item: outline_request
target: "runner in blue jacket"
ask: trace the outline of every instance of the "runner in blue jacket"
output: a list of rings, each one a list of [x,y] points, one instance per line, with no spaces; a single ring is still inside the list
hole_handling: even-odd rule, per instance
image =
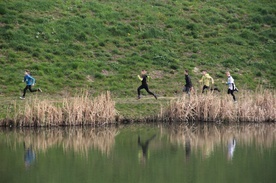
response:
[[[30,92],[38,92],[36,91],[42,92],[42,91],[40,88],[36,89],[32,89],[32,85],[33,87],[35,83],[35,78],[34,78],[30,75],[30,71],[29,70],[25,70],[25,74],[23,82],[26,82],[26,86],[23,91],[23,95],[19,98],[21,99],[25,99],[25,95],[27,90],[29,89]]]

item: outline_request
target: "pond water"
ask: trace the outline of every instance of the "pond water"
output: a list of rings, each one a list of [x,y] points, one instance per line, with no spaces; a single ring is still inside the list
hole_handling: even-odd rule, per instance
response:
[[[259,183],[275,182],[276,178],[276,124],[252,124],[250,125],[233,125],[229,126],[219,125],[141,125],[132,125],[115,127],[95,128],[90,127],[80,128],[47,128],[33,129],[28,128],[12,129],[0,128],[0,183],[30,183],[34,182],[45,183],[84,183],[88,182],[103,183],[184,183],[222,183],[226,182]]]

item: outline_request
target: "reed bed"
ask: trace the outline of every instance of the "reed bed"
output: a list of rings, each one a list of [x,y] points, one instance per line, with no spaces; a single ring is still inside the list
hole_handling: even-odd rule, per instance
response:
[[[238,93],[238,102],[233,102],[232,97],[226,94],[224,95],[220,95],[212,93],[204,94],[197,94],[189,96],[184,94],[183,96],[171,101],[168,108],[160,111],[162,112],[153,118],[155,120],[167,122],[176,122],[174,121],[182,122],[193,121],[216,122],[276,122],[276,96],[274,91],[262,90],[264,91],[252,92],[248,92]]]
[[[14,120],[17,126],[59,126],[63,125],[65,126],[88,125],[101,125],[113,123],[115,122],[116,111],[115,110],[115,102],[111,98],[110,92],[104,93],[93,99],[89,96],[88,92],[84,92],[82,95],[68,98],[64,98],[59,101],[51,101],[48,99],[41,100],[38,98],[30,99],[32,100],[26,102],[24,108],[19,110]]]
[[[224,125],[210,125],[206,124],[202,125],[172,125],[167,128],[162,127],[163,135],[168,136],[169,140],[172,144],[176,144],[185,148],[190,148],[190,151],[201,152],[203,158],[207,158],[211,156],[216,146],[224,145],[226,151],[229,147],[229,143],[232,143],[234,139],[239,147],[245,146],[249,146],[253,144],[260,150],[273,147],[276,141],[276,123],[266,124],[262,124],[258,123],[258,124],[230,125],[232,126]]]
[[[109,155],[115,143],[115,138],[118,133],[117,129],[113,127],[91,128],[87,128],[74,127],[70,128],[60,128],[38,129],[34,130],[29,128],[19,129],[6,133],[6,143],[15,149],[22,145],[23,143],[28,147],[32,147],[33,151],[45,152],[52,148],[61,147],[65,151],[72,151],[86,155],[87,155],[90,149],[98,150],[104,155]]]

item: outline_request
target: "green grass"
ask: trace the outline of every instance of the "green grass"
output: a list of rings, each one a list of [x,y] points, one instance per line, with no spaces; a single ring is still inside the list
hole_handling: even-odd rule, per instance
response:
[[[123,117],[124,118],[132,120],[143,120],[147,118],[148,117],[153,116],[159,113],[160,113],[161,108],[166,108],[169,104],[171,99],[174,99],[171,97],[160,97],[157,101],[154,97],[150,96],[143,96],[139,101],[135,98],[116,98],[114,99],[116,104],[115,107],[119,115]]]
[[[163,0],[133,1],[117,0],[111,1],[86,1],[78,0],[74,1],[54,0],[2,0],[0,4],[0,73],[0,94],[6,96],[19,95],[25,84],[20,83],[23,77],[24,69],[30,69],[33,75],[37,80],[37,86],[43,88],[45,93],[52,94],[61,94],[65,92],[73,92],[79,88],[89,88],[95,95],[109,89],[115,97],[136,97],[136,88],[141,84],[136,76],[140,73],[140,69],[147,69],[153,78],[150,82],[150,89],[154,91],[161,96],[173,96],[176,92],[180,92],[184,81],[183,70],[188,69],[193,71],[196,66],[199,70],[206,69],[215,79],[218,87],[225,87],[220,82],[225,79],[224,71],[230,70],[238,86],[246,87],[242,89],[254,89],[260,84],[267,88],[275,89],[276,83],[275,43],[276,39],[276,1],[264,1],[260,0],[252,1],[245,0],[237,1],[167,1]],[[199,72],[191,72],[192,80],[195,86],[199,88],[197,81],[201,76]]]

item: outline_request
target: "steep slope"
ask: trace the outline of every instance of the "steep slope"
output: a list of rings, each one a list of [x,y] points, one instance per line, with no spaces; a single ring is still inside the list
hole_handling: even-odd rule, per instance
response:
[[[230,70],[240,88],[253,89],[260,84],[265,87],[276,88],[276,63],[275,59],[276,23],[276,3],[272,1],[181,1],[154,0],[140,1],[133,1],[115,0],[111,2],[104,0],[87,1],[83,0],[70,1],[62,0],[31,0],[27,1],[15,0],[5,0],[0,2],[0,73],[0,93],[5,95],[19,93],[24,85],[21,81],[23,76],[24,69],[30,69],[39,86],[49,93],[60,93],[77,90],[83,87],[90,89],[95,94],[105,90],[110,90],[116,96],[135,96],[140,81],[136,78],[141,69],[147,69],[152,77],[150,84],[150,88],[160,95],[172,96],[175,92],[180,92],[184,81],[184,69],[189,69],[195,86],[198,88],[197,80],[201,77],[199,71],[206,68],[214,78],[218,86],[223,87],[222,82],[225,78],[225,71]]]

